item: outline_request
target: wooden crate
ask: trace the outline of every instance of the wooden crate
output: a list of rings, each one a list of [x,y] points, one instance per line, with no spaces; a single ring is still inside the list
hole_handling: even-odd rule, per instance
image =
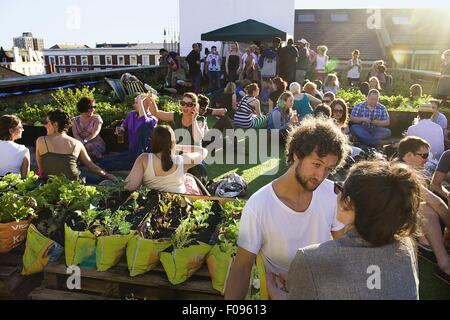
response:
[[[0,299],[27,299],[30,292],[41,284],[43,277],[42,273],[26,276],[21,275],[22,267],[22,258],[24,250],[24,244],[8,253],[4,253],[0,254]]]
[[[161,266],[145,274],[130,278],[127,266],[124,260],[121,263],[105,272],[100,272],[90,269],[81,269],[81,290],[69,290],[66,283],[67,279],[70,275],[66,274],[67,268],[63,262],[48,266],[44,270],[44,279],[42,283],[42,287],[35,290],[31,294],[31,299],[52,299],[56,300],[67,299],[91,299],[113,298],[120,299],[146,299],[150,300],[169,299],[197,299],[214,300],[223,299],[219,292],[213,289],[207,268],[204,266],[185,282],[178,285],[173,285],[168,281],[165,273]]]

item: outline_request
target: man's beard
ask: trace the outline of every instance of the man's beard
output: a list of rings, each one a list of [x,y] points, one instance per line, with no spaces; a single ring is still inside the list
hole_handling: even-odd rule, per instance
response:
[[[299,170],[298,170],[301,165],[301,164],[302,163],[298,164],[295,170],[295,177],[297,181],[302,187],[304,189],[311,192],[315,191],[319,186],[320,184],[319,182],[316,187],[313,188],[308,185],[308,181],[310,181],[310,179],[306,179],[300,175]]]

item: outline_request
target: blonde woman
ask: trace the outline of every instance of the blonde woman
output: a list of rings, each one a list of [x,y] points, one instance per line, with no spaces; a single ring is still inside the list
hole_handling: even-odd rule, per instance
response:
[[[328,74],[325,80],[324,85],[323,92],[332,92],[336,95],[340,87],[338,78],[336,74],[332,73],[333,74]]]
[[[376,89],[381,92],[382,90],[381,86],[380,85],[379,79],[375,76],[374,76],[369,79],[369,90],[374,89]]]
[[[293,108],[299,118],[299,120],[303,119],[307,115],[313,113],[313,108],[321,103],[321,100],[308,93],[301,93],[301,86],[298,82],[294,82],[290,84],[289,89],[293,96],[294,97]]]
[[[325,46],[318,46],[317,49],[317,55],[313,58],[314,74],[314,80],[319,80],[324,81],[326,74],[326,66],[328,62],[329,57],[327,55],[328,48]]]
[[[241,61],[242,55],[237,42],[232,42],[234,43],[230,43],[230,50],[226,56],[226,61],[225,65],[226,75],[229,82],[233,82],[237,81],[239,77],[238,71],[240,64],[241,66]]]

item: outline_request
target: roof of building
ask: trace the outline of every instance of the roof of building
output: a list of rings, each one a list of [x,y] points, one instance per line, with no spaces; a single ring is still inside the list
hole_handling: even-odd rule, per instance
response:
[[[385,59],[383,52],[389,47],[423,49],[437,49],[442,50],[450,47],[450,22],[445,11],[438,9],[380,9],[380,22],[375,22],[371,19],[376,16],[377,12],[364,9],[325,9],[323,10],[296,10],[295,41],[304,38],[310,42],[313,49],[319,45],[326,45],[329,49],[327,55],[341,59],[349,59],[353,49],[360,49],[362,59],[368,60]]]
[[[86,45],[68,44],[57,44],[49,48],[52,49],[75,49],[86,48],[90,48],[90,47]]]
[[[26,75],[11,69],[4,67],[0,65],[0,78],[13,77],[25,77]]]

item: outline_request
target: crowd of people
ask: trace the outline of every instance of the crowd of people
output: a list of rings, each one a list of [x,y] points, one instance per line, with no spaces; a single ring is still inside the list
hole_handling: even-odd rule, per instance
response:
[[[133,107],[116,131],[118,138],[128,137],[128,151],[118,154],[106,154],[107,146],[100,135],[103,121],[96,111],[96,100],[86,97],[79,100],[77,107],[80,115],[71,119],[66,111],[51,110],[43,122],[48,134],[37,139],[35,153],[37,171],[40,176],[63,175],[70,179],[84,178],[86,183],[97,184],[104,180],[117,180],[110,172],[127,171],[126,189],[135,190],[144,186],[162,191],[192,194],[201,194],[207,171],[208,117],[214,121],[213,127],[224,133],[228,129],[277,130],[286,150],[287,171],[251,196],[243,211],[240,225],[237,254],[231,267],[225,293],[226,298],[243,299],[248,290],[252,267],[257,256],[261,255],[264,262],[267,289],[271,299],[419,299],[416,242],[422,255],[436,259],[439,276],[449,282],[450,272],[449,244],[450,240],[450,194],[444,183],[450,180],[450,150],[446,152],[444,142],[447,137],[447,118],[439,112],[440,100],[433,100],[420,106],[416,123],[411,125],[398,145],[395,159],[363,161],[354,161],[358,156],[374,148],[381,152],[391,137],[389,111],[380,102],[380,93],[393,82],[383,61],[375,61],[366,81],[362,82],[362,64],[359,50],[354,50],[347,66],[346,76],[348,85],[364,93],[367,99],[350,109],[346,101],[335,97],[341,86],[338,75],[328,69],[328,48],[320,45],[315,52],[303,38],[295,46],[291,39],[281,48],[281,39],[275,39],[271,45],[253,44],[242,54],[238,43],[231,43],[226,57],[222,60],[215,46],[202,59],[200,43],[194,44],[184,66],[176,53],[161,49],[161,62],[167,66],[166,85],[182,87],[178,111],[161,111],[151,93],[136,94]],[[0,177],[14,172],[26,176],[30,169],[30,150],[14,141],[21,138],[23,127],[20,119],[11,115],[0,116]],[[333,183],[326,178],[347,163],[351,163],[346,181]],[[382,288],[377,281],[369,287],[367,278],[373,265],[382,272]],[[411,100],[422,97],[422,87],[416,83],[411,88]],[[436,167],[431,176],[425,176],[425,167],[434,160]],[[205,87],[201,84],[205,73],[210,81]],[[174,136],[176,129],[184,129],[181,137]]]

